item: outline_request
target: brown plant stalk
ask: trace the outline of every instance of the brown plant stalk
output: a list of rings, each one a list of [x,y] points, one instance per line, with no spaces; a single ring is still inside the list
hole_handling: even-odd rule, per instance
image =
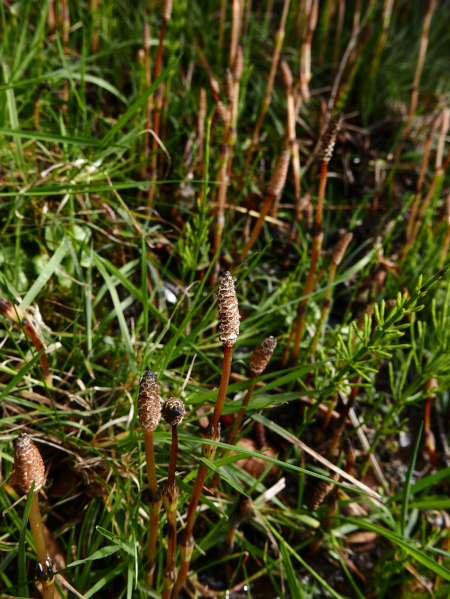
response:
[[[255,224],[250,238],[244,246],[239,256],[239,261],[243,261],[257,240],[264,223],[265,219],[268,214],[273,201],[281,192],[285,184],[290,158],[290,150],[284,150],[280,156],[271,178],[267,187],[265,198],[257,221]]]
[[[232,68],[233,87],[232,100],[229,104],[231,107],[231,111],[230,130],[227,142],[229,147],[228,151],[227,168],[228,176],[230,176],[232,170],[233,152],[237,137],[237,123],[238,117],[239,95],[240,80],[242,76],[244,59],[243,54],[242,47],[238,46]]]
[[[287,62],[283,59],[280,63],[280,70],[282,81],[286,91],[287,107],[287,131],[288,141],[291,153],[295,200],[296,212],[296,218],[300,216],[302,207],[301,196],[301,178],[300,167],[299,146],[296,137],[296,118],[294,97],[292,91],[292,86],[293,80],[292,73]]]
[[[338,0],[338,13],[336,31],[334,46],[333,57],[333,65],[337,65],[338,61],[343,27],[345,14],[345,0]]]
[[[314,359],[315,353],[322,327],[327,317],[331,307],[331,300],[334,280],[337,268],[341,262],[348,247],[353,237],[353,233],[347,233],[337,243],[333,251],[331,259],[331,264],[328,282],[328,287],[322,307],[320,317],[316,327],[316,331],[311,350],[311,355],[313,361]]]
[[[382,22],[383,20],[383,28],[375,47],[374,53],[374,57],[371,69],[370,78],[374,76],[378,69],[378,67],[382,54],[387,42],[389,34],[389,28],[394,4],[394,0],[384,0],[383,7]]]
[[[431,428],[431,408],[436,396],[435,390],[438,386],[438,382],[434,377],[426,381],[425,390],[428,395],[425,403],[424,420],[424,436],[425,444],[428,450],[432,469],[436,469],[436,447],[435,438]]]
[[[303,293],[304,299],[299,303],[297,319],[295,323],[295,335],[292,356],[292,360],[295,364],[298,358],[303,332],[306,315],[306,308],[309,300],[309,296],[314,290],[315,273],[323,240],[323,207],[328,170],[328,164],[332,156],[337,136],[342,124],[343,116],[340,114],[330,122],[328,129],[323,138],[320,158],[321,162],[320,178],[316,211],[313,233],[310,267],[308,273]]]
[[[450,194],[446,196],[445,205],[445,220],[447,225],[447,229],[445,235],[444,243],[443,244],[439,261],[439,265],[443,264],[447,256],[449,250],[450,244]]]
[[[54,566],[52,558],[48,554],[45,541],[43,525],[39,507],[38,492],[43,486],[45,478],[45,468],[42,458],[38,449],[30,437],[26,433],[21,433],[15,442],[15,452],[14,459],[15,473],[18,486],[23,493],[28,495],[31,491],[32,486],[34,481],[34,486],[29,515],[30,526],[33,538],[35,543],[38,562],[37,572],[39,577],[46,576],[42,581],[42,593],[44,599],[53,599],[54,595],[54,577],[53,570]]]
[[[300,72],[299,91],[296,104],[296,114],[299,113],[302,103],[308,103],[310,98],[309,83],[312,77],[311,66],[311,50],[312,38],[317,25],[319,8],[319,4],[318,0],[313,0],[306,22],[306,30],[302,40],[300,66]]]
[[[168,479],[164,483],[161,490],[163,504],[166,512],[167,522],[168,546],[166,560],[166,566],[163,574],[164,588],[162,597],[165,599],[170,599],[171,593],[177,577],[177,571],[175,559],[176,553],[177,530],[176,519],[176,514],[179,492],[175,479],[178,444],[177,426],[182,422],[185,414],[185,407],[183,402],[179,399],[174,397],[169,399],[163,404],[162,411],[162,415],[165,421],[171,426],[172,434],[172,442],[170,450],[170,457],[168,473]]]
[[[429,128],[425,143],[423,155],[418,179],[417,180],[415,197],[411,209],[406,231],[406,239],[407,243],[405,247],[409,247],[417,215],[418,208],[420,203],[422,187],[425,177],[426,171],[428,167],[431,149],[432,138],[437,126],[439,120],[441,116],[439,113],[433,120]]]
[[[150,512],[149,535],[147,551],[147,585],[151,588],[153,584],[153,578],[155,567],[155,562],[156,546],[158,534],[159,517],[161,508],[161,498],[157,481],[154,449],[153,434],[159,423],[161,415],[161,404],[159,386],[155,375],[151,370],[147,370],[143,375],[140,384],[138,400],[138,415],[139,421],[144,432],[145,450],[149,492],[150,494]]]
[[[401,153],[405,141],[409,133],[417,107],[419,94],[419,86],[424,64],[428,43],[429,31],[432,17],[436,4],[436,0],[428,0],[427,6],[424,19],[422,33],[420,41],[419,51],[414,78],[412,84],[410,102],[408,112],[408,117],[402,133],[400,141],[395,151],[394,160],[397,161]]]
[[[19,326],[23,327],[23,330],[30,341],[34,346],[37,352],[39,352],[45,348],[44,341],[38,325],[35,325],[30,314],[23,310],[18,306],[14,306],[10,300],[0,298],[0,311],[4,317]],[[46,353],[44,352],[39,359],[40,365],[45,383],[49,387],[53,387],[53,380]]]
[[[147,175],[148,161],[150,153],[150,130],[152,127],[152,103],[153,99],[149,97],[146,104],[146,130],[144,134],[144,152],[145,158],[141,167],[141,172],[140,174],[141,180],[145,180]],[[147,20],[145,20],[143,26],[143,49],[144,59],[145,81],[147,87],[150,87],[151,83],[150,54],[150,28]]]
[[[233,347],[239,334],[239,325],[240,317],[233,279],[230,273],[226,272],[220,280],[218,295],[219,327],[219,338],[224,348],[224,357],[219,391],[211,423],[203,435],[204,440],[220,441],[220,418],[224,404],[230,375]],[[194,544],[193,531],[196,513],[207,472],[207,466],[201,462],[198,469],[187,514],[186,523],[180,542],[181,563],[176,582],[173,589],[172,597],[175,599],[183,586],[188,572]],[[212,461],[216,446],[204,443],[202,447],[202,456]]]
[[[164,84],[161,84],[155,92],[154,103],[154,116],[150,108],[150,121],[153,120],[153,126],[154,134],[152,139],[151,176],[151,180],[154,181],[157,179],[157,168],[158,158],[157,154],[159,133],[161,120],[161,115],[163,103]],[[153,80],[155,80],[161,75],[162,69],[162,63],[164,44],[164,39],[168,21],[170,20],[172,12],[172,0],[163,0],[161,11],[163,20],[160,31],[159,43],[154,64],[154,73]],[[147,201],[147,209],[150,210],[153,202],[155,191],[155,184],[149,186]],[[153,99],[149,98],[152,103]]]
[[[242,188],[255,150],[258,144],[261,127],[268,109],[271,103],[272,92],[282,47],[285,35],[285,29],[289,8],[290,0],[284,0],[283,8],[281,14],[279,27],[275,35],[275,43],[270,70],[262,105],[259,115],[252,134],[250,146],[248,150],[238,189],[238,193]]]

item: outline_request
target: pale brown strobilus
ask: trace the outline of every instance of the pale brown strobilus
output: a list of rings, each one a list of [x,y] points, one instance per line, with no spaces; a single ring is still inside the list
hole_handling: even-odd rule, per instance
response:
[[[34,486],[29,515],[30,526],[35,544],[38,561],[37,566],[37,577],[46,576],[41,580],[43,599],[54,599],[54,566],[52,558],[48,554],[45,541],[43,525],[39,507],[38,494],[42,488],[45,480],[45,467],[39,451],[32,439],[26,433],[21,433],[15,441],[15,452],[14,459],[15,473],[17,485],[23,493],[28,495],[31,491],[34,481]]]

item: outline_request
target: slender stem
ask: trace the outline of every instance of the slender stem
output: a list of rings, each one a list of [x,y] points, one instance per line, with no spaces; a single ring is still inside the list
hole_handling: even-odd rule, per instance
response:
[[[311,259],[310,266],[305,285],[303,296],[308,296],[314,291],[315,278],[315,274],[323,239],[323,232],[322,228],[323,216],[323,206],[327,177],[328,167],[328,163],[324,161],[321,164],[321,169],[316,214],[312,244]],[[310,297],[306,297],[300,303],[298,309],[298,317],[296,325],[293,351],[292,354],[292,359],[294,363],[297,361],[304,328],[304,324],[306,316],[306,307]]]
[[[34,493],[32,499],[29,516],[30,527],[35,544],[38,561],[42,566],[45,571],[46,568],[46,563],[48,554],[46,546],[42,521],[39,506],[38,493]],[[42,580],[42,590],[44,599],[54,599],[54,589],[53,576],[47,580]]]
[[[231,370],[232,354],[232,347],[224,346],[224,356],[221,379],[219,389],[218,397],[215,406],[212,421],[213,437],[218,429],[218,425],[225,401],[228,384]]]
[[[154,565],[154,560],[156,553],[156,547],[158,535],[159,523],[159,518],[161,507],[161,501],[158,488],[156,474],[155,458],[153,440],[153,431],[145,431],[145,450],[149,490],[150,492],[150,511],[149,534],[147,552],[147,558],[149,565],[149,569],[147,573],[147,584],[151,589],[153,582]]]
[[[285,35],[285,27],[289,9],[290,0],[284,0],[282,12],[280,20],[279,28],[275,35],[275,45],[268,79],[267,81],[265,93],[260,113],[255,126],[251,139],[251,144],[248,150],[244,167],[238,188],[238,195],[242,188],[255,150],[258,143],[261,126],[271,102],[271,95],[274,83],[282,47]]]
[[[172,426],[172,443],[170,453],[170,458],[168,472],[168,483],[170,488],[174,487],[175,482],[175,478],[176,466],[178,450],[178,443],[177,426]]]
[[[168,472],[168,480],[163,495],[167,492],[169,496],[164,498],[164,503],[167,519],[167,524],[168,546],[164,579],[163,599],[169,599],[172,591],[176,575],[175,559],[176,555],[177,527],[176,518],[176,513],[178,497],[178,489],[175,482],[176,465],[178,450],[178,444],[177,425],[172,426],[172,442],[170,452],[170,458]]]
[[[208,469],[204,464],[200,464],[197,472],[197,476],[194,485],[188,510],[185,529],[184,528],[180,549],[183,548],[181,555],[181,565],[176,582],[173,589],[172,597],[175,599],[182,587],[186,578],[189,568],[193,545],[193,530],[196,512],[207,473]],[[211,424],[212,430],[212,438],[214,438],[219,424],[220,418],[224,404],[231,370],[232,352],[232,347],[224,346],[224,358],[218,396]]]
[[[311,350],[311,356],[314,357],[317,345],[320,335],[322,327],[326,319],[331,307],[332,285],[334,281],[337,265],[334,263],[332,263],[330,269],[329,277],[328,282],[328,287],[322,307],[320,317],[316,327],[316,331]]]
[[[264,221],[269,212],[271,206],[275,196],[271,194],[267,194],[266,196],[257,221],[254,227],[250,238],[243,248],[240,254],[239,259],[241,262],[245,259],[248,253],[253,246],[257,240],[264,223]]]
[[[241,408],[238,413],[237,419],[230,433],[228,440],[228,445],[233,445],[233,444],[238,432],[248,404],[251,398],[253,392],[255,388],[256,383],[252,383],[248,389]]]
[[[394,160],[397,161],[403,148],[404,142],[410,130],[418,102],[419,92],[419,86],[428,44],[428,38],[432,15],[436,4],[436,0],[429,0],[428,3],[424,20],[416,68],[411,90],[411,95],[407,121],[403,130],[400,142],[396,149]]]

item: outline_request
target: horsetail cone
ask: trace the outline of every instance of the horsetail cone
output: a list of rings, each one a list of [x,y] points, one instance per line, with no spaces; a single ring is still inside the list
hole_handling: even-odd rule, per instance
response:
[[[219,286],[218,297],[219,325],[220,341],[227,347],[232,347],[238,339],[240,318],[238,305],[233,278],[228,271],[221,277]]]
[[[168,424],[172,426],[176,426],[181,423],[185,415],[185,407],[183,401],[177,398],[172,397],[165,402],[162,407],[162,415],[164,419]]]
[[[172,12],[172,7],[173,1],[171,0],[163,0],[161,11],[163,19],[166,21],[170,20]]]
[[[34,494],[36,494],[43,486],[45,478],[45,467],[40,452],[30,437],[26,433],[21,433],[15,442],[15,455],[14,460],[17,485],[24,494],[28,494],[31,489],[33,481],[35,481]]]
[[[219,100],[216,104],[216,111],[217,115],[225,125],[228,119],[227,111],[223,103]]]
[[[150,47],[150,29],[148,21],[144,21],[143,28],[143,48],[147,51]]]
[[[274,197],[278,196],[281,192],[286,180],[289,165],[290,157],[291,153],[289,149],[285,149],[281,154],[272,175],[267,188],[267,194]]]
[[[144,431],[154,431],[157,427],[159,423],[161,415],[161,405],[159,387],[154,371],[148,370],[143,375],[140,384],[138,400],[138,415],[139,421]]]
[[[256,377],[262,374],[266,367],[277,345],[277,340],[274,336],[270,336],[265,338],[261,344],[254,350],[251,357],[249,366],[252,377]]]
[[[280,73],[283,85],[288,90],[292,88],[293,82],[293,78],[291,70],[288,64],[285,60],[282,60],[279,65]]]
[[[353,237],[353,233],[348,233],[339,240],[334,248],[331,259],[331,262],[337,266],[340,264],[349,245]]]
[[[327,496],[332,490],[335,486],[333,482],[321,479],[313,491],[313,495],[311,501],[311,508],[314,512],[323,502]],[[339,475],[336,473],[334,471],[330,478],[335,481],[339,478]]]
[[[230,69],[227,69],[225,75],[225,82],[224,87],[226,96],[229,103],[233,102],[234,95],[233,76]]]
[[[337,136],[341,128],[343,120],[343,113],[339,113],[336,117],[331,120],[325,133],[323,137],[322,142],[321,148],[319,154],[319,158],[321,162],[329,162],[332,158],[334,147],[336,142]]]

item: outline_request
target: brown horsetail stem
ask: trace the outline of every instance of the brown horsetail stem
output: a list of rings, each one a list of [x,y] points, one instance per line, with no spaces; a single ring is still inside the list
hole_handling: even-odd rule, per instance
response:
[[[318,19],[319,5],[318,0],[313,0],[307,19],[306,30],[302,43],[301,50],[300,73],[300,92],[298,104],[296,108],[296,115],[299,112],[301,100],[306,104],[310,98],[309,83],[312,77],[311,68],[311,46],[313,34],[317,24]]]
[[[204,432],[203,436],[204,440],[220,441],[220,418],[224,405],[231,369],[232,351],[239,334],[240,317],[234,282],[230,272],[225,272],[220,281],[218,295],[219,327],[219,338],[224,348],[224,357],[221,378],[218,395],[211,423]],[[196,513],[207,472],[207,467],[202,462],[199,466],[188,510],[186,525],[180,541],[181,564],[177,579],[173,589],[172,597],[175,599],[183,586],[188,572],[194,545],[193,530]],[[212,461],[215,451],[215,446],[204,443],[202,447],[202,456]]]
[[[295,336],[292,357],[293,364],[297,362],[301,343],[306,315],[306,309],[309,299],[310,294],[314,291],[316,269],[323,240],[323,208],[328,169],[328,164],[332,156],[338,133],[342,125],[343,117],[341,112],[336,118],[332,119],[323,138],[320,153],[321,168],[317,204],[313,232],[311,258],[310,266],[303,294],[304,298],[299,304],[297,320],[295,324]]]
[[[179,491],[175,481],[176,465],[178,450],[178,442],[177,427],[183,420],[185,413],[185,407],[183,401],[174,397],[169,399],[162,405],[162,415],[165,421],[171,426],[172,432],[172,442],[170,450],[170,457],[168,473],[168,479],[163,483],[162,490],[162,500],[166,512],[167,520],[168,546],[166,560],[166,566],[163,574],[164,588],[162,597],[165,599],[170,599],[172,589],[177,577],[177,572],[175,560],[177,535],[176,516],[177,505],[179,496]]]
[[[53,599],[54,595],[53,559],[48,555],[45,541],[43,525],[39,507],[38,496],[38,492],[43,486],[45,478],[45,468],[42,458],[38,449],[30,437],[26,433],[21,433],[15,442],[15,449],[14,462],[17,485],[23,493],[28,495],[31,491],[32,486],[34,481],[34,487],[29,516],[30,526],[32,534],[36,547],[36,552],[38,560],[38,573],[47,577],[42,581],[42,592],[44,599]]]
[[[265,199],[258,218],[249,240],[244,246],[239,256],[239,261],[243,261],[257,240],[265,219],[275,198],[280,194],[285,184],[290,158],[290,150],[284,150],[281,154],[278,161],[271,178],[267,187]]]
[[[301,180],[300,167],[299,146],[296,137],[296,118],[294,97],[292,91],[293,78],[292,73],[288,64],[284,59],[280,63],[280,72],[283,84],[286,92],[287,106],[287,132],[288,140],[292,161],[292,167],[294,187],[295,196],[296,216],[298,217],[301,212]]]
[[[428,0],[427,6],[424,19],[419,51],[414,78],[411,88],[411,94],[408,112],[408,118],[402,133],[400,141],[395,152],[394,160],[397,161],[402,151],[404,142],[409,134],[418,102],[419,96],[419,86],[427,50],[430,25],[432,16],[436,5],[436,0]]]
[[[150,497],[150,514],[149,535],[147,553],[148,566],[147,575],[147,584],[151,588],[153,584],[153,578],[155,566],[156,542],[157,542],[159,518],[161,507],[161,498],[157,482],[155,460],[153,437],[153,433],[159,423],[161,415],[161,404],[159,386],[155,374],[151,370],[147,370],[143,375],[140,384],[138,400],[138,415],[139,421],[144,432],[146,462]]]
[[[152,141],[151,176],[151,180],[155,181],[157,177],[157,162],[158,158],[157,151],[163,101],[164,84],[161,84],[158,88],[155,93],[153,124],[154,134]],[[172,0],[163,0],[161,10],[163,20],[160,32],[159,43],[154,65],[154,75],[153,79],[155,80],[161,75],[162,69],[162,61],[164,45],[164,40],[167,24],[171,17],[172,9]],[[153,202],[155,191],[155,185],[150,185],[148,192],[148,209],[150,209]]]
[[[12,302],[8,299],[0,298],[0,311],[3,316],[15,324],[23,327],[23,331],[34,346],[37,352],[39,352],[45,348],[43,337],[38,326],[35,326],[30,315],[18,306],[14,306]],[[53,387],[53,380],[46,353],[44,351],[39,359],[40,365],[45,382],[48,387]]]
[[[327,289],[320,316],[312,346],[311,352],[311,356],[314,357],[321,330],[331,308],[331,300],[334,280],[337,268],[341,262],[348,247],[353,237],[353,233],[347,233],[337,243],[332,253],[330,270]]]
[[[274,336],[269,336],[253,351],[249,365],[251,377],[253,379],[259,376],[264,372],[273,353],[277,345],[277,340]],[[238,432],[248,404],[253,393],[256,383],[253,382],[248,389],[241,408],[238,413],[236,422],[231,431],[228,441],[229,446],[233,444]]]
[[[435,438],[431,428],[431,410],[432,404],[436,397],[435,389],[438,387],[438,382],[434,377],[427,380],[425,386],[425,390],[428,396],[427,397],[425,405],[424,420],[424,436],[425,444],[429,452],[430,461],[433,469],[436,469],[436,447]]]
[[[271,67],[268,78],[264,97],[260,113],[251,137],[251,143],[247,153],[245,164],[242,173],[239,188],[239,192],[243,185],[251,162],[254,152],[258,144],[261,127],[271,102],[272,92],[282,47],[285,35],[285,30],[286,22],[289,10],[290,0],[284,0],[283,8],[281,14],[279,27],[275,35],[275,45],[272,57]]]
[[[228,176],[231,175],[232,168],[233,150],[236,143],[237,135],[238,106],[239,104],[239,90],[241,77],[243,72],[244,60],[242,46],[238,46],[232,68],[233,88],[231,100],[228,105],[231,105],[231,114],[230,129],[228,137],[228,141],[229,151],[227,161],[227,168]]]
[[[143,162],[141,169],[141,179],[145,181],[147,174],[147,170],[148,166],[147,161],[150,154],[150,147],[149,143],[150,137],[150,130],[152,126],[152,98],[148,97],[146,105],[146,130],[144,134],[144,151],[146,158]],[[150,56],[150,27],[148,21],[144,19],[142,38],[143,36],[143,50],[144,58],[145,80],[147,87],[150,87],[151,83]]]

